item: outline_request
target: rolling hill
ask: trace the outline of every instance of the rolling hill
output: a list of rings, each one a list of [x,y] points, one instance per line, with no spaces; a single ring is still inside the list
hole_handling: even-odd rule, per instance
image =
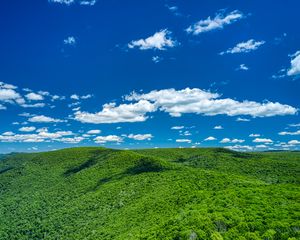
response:
[[[74,148],[42,153],[4,155],[0,163],[0,239],[134,239],[168,239],[172,240],[187,239],[211,239],[215,240],[224,239],[300,239],[300,152],[292,152],[240,153],[220,148],[172,149],[118,150],[94,147],[88,148]]]

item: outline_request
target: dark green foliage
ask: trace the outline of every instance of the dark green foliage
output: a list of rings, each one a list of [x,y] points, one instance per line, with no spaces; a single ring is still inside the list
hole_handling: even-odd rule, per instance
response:
[[[300,152],[240,153],[220,148],[196,149],[165,149],[124,151],[101,148],[74,148],[51,152],[32,154],[14,154],[4,158],[0,162],[0,239],[120,239],[169,239],[176,240],[191,239],[237,239],[288,240],[300,239],[300,189],[299,185],[300,175]]]

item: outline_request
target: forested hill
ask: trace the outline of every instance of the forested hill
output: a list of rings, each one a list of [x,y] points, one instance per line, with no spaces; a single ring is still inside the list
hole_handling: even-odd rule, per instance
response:
[[[168,239],[172,240],[187,239],[216,239],[261,239],[265,240],[278,239],[300,239],[300,186],[300,152],[241,153],[220,148],[178,149],[149,149],[132,151],[90,147],[92,148],[75,148],[43,153],[21,154],[6,155],[0,162],[0,239],[119,239]]]

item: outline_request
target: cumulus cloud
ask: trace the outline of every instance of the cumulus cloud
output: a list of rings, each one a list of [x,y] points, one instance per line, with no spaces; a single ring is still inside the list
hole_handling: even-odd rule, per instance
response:
[[[6,110],[7,109],[4,105],[0,104],[0,110]]]
[[[247,53],[251,51],[257,50],[261,45],[265,44],[265,41],[256,41],[253,39],[251,39],[245,42],[238,43],[235,47],[231,48],[224,52],[221,52],[220,55],[228,54],[243,53]]]
[[[222,13],[217,13],[215,17],[212,20],[211,16],[204,20],[201,20],[190,26],[186,29],[186,32],[195,35],[197,35],[201,33],[208,32],[213,30],[220,29],[224,28],[224,26],[231,24],[243,18],[244,17],[243,13],[237,10],[235,10],[226,15]]]
[[[199,114],[207,116],[224,115],[232,116],[247,115],[254,117],[269,117],[279,115],[292,115],[296,114],[298,110],[294,107],[276,102],[267,102],[261,103],[245,100],[241,102],[228,98],[220,99],[221,95],[217,93],[213,93],[196,88],[191,89],[187,88],[182,90],[169,89],[161,90],[155,90],[145,94],[139,94],[134,92],[125,98],[130,101],[138,101],[145,100],[151,102],[156,108],[169,114],[174,117],[180,117],[182,114],[191,113]]]
[[[82,99],[83,100],[88,99],[93,97],[93,95],[91,94],[83,95],[81,96],[76,94],[72,94],[70,97],[70,99],[74,100],[78,100]]]
[[[291,66],[289,70],[287,71],[287,75],[290,76],[295,76],[300,74],[300,51],[297,51],[296,53],[291,56],[292,57],[291,62]]]
[[[24,103],[24,99],[22,99],[21,95],[18,93],[13,89],[3,88],[5,87],[0,86],[0,101],[1,101],[9,103]]]
[[[253,147],[248,145],[235,145],[231,146],[227,146],[224,148],[227,148],[231,150],[240,151],[252,151],[253,149]]]
[[[95,129],[94,130],[90,130],[86,133],[89,135],[93,135],[102,133],[101,132],[101,130]]]
[[[44,99],[43,95],[39,94],[37,94],[32,92],[25,95],[25,96],[28,100],[33,101],[40,101]]]
[[[249,137],[260,137],[260,134],[250,134]]]
[[[244,64],[240,64],[240,65],[237,69],[237,70],[248,71],[249,69],[249,67]]]
[[[293,132],[284,131],[277,133],[280,135],[300,135],[300,130]]]
[[[5,132],[1,135],[6,136],[13,136],[15,134],[11,131],[6,131],[8,132]]]
[[[241,122],[249,122],[250,120],[250,119],[238,117],[236,120],[236,121]]]
[[[256,145],[255,148],[267,148],[269,147],[263,144],[259,144],[261,145]]]
[[[273,143],[273,140],[266,138],[255,138],[253,141],[253,142],[258,143]]]
[[[9,84],[2,82],[0,82],[0,88],[9,89],[17,89],[17,86],[11,85],[13,84]]]
[[[96,123],[94,124],[107,123],[134,122],[142,122],[148,119],[147,114],[158,111],[166,112],[173,117],[179,117],[185,114],[197,114],[207,116],[223,115],[232,116],[247,115],[253,117],[268,117],[275,116],[294,115],[299,110],[291,106],[275,102],[266,101],[262,103],[247,100],[239,101],[228,98],[221,98],[222,95],[203,90],[196,88],[187,88],[180,90],[170,89],[158,90],[154,90],[148,93],[141,93],[141,94],[134,92],[124,97],[123,101],[128,101],[131,103],[125,103],[118,105],[115,103],[104,104],[101,111],[94,113],[79,111],[75,112],[74,119],[84,123]],[[238,117],[237,121],[248,121]]]
[[[131,139],[137,140],[139,141],[146,140],[150,140],[154,137],[153,136],[152,134],[129,134],[127,137]]]
[[[47,0],[51,3],[55,3],[69,6],[76,3],[80,5],[87,6],[93,6],[95,5],[97,1],[95,0]]]
[[[300,141],[296,140],[291,140],[287,143],[290,145],[300,145]]]
[[[181,131],[180,130],[180,135],[183,136],[191,136],[192,134],[188,131],[187,130],[183,132]]]
[[[67,38],[63,40],[63,43],[66,45],[75,46],[76,44],[76,40],[74,36],[71,36],[67,37]]]
[[[190,143],[193,142],[189,139],[176,139],[176,142],[179,143]]]
[[[224,138],[219,142],[222,143],[242,143],[246,141],[242,139],[236,139]]]
[[[107,136],[98,136],[95,138],[94,139],[95,143],[104,144],[108,142],[114,142],[119,143],[123,141],[123,138],[119,136],[115,135],[109,135]]]
[[[216,130],[222,130],[224,128],[220,125],[216,126],[213,128]]]
[[[51,142],[56,141],[56,142],[77,143],[83,140],[82,136],[81,138],[76,136],[71,138],[72,137],[64,138],[67,136],[74,135],[74,133],[70,131],[66,131],[48,132],[48,130],[47,129],[43,129],[37,133],[23,134],[16,134],[12,132],[7,132],[0,135],[0,142]]]
[[[19,128],[19,131],[24,132],[31,132],[35,130],[36,130],[36,128],[32,126],[30,127],[23,127]]]
[[[92,123],[96,124],[105,123],[109,123],[132,122],[143,122],[148,118],[145,113],[153,112],[156,110],[155,106],[147,100],[141,100],[136,103],[122,104],[118,106],[114,103],[104,104],[102,111],[95,113],[82,112],[80,111],[75,112],[75,120],[85,123]]]
[[[178,44],[175,39],[174,41],[171,36],[172,33],[166,29],[164,29],[160,31],[155,33],[155,34],[145,39],[141,39],[133,41],[131,41],[128,45],[129,48],[138,48],[141,50],[155,49],[160,50],[166,50],[167,48],[171,48],[175,47]]]
[[[80,5],[91,6],[95,5],[97,1],[95,0],[83,0],[79,2]]]
[[[300,123],[295,123],[297,124],[289,124],[290,127],[300,127]]]
[[[64,122],[63,120],[57,119],[50,117],[42,115],[37,115],[39,116],[34,116],[29,118],[28,121],[30,122],[45,123],[53,123]]]
[[[179,130],[184,129],[184,126],[174,126],[170,128],[173,130]]]
[[[210,136],[205,139],[203,140],[206,141],[213,141],[218,139],[214,138],[216,137]]]
[[[163,60],[163,58],[159,56],[154,56],[153,55],[152,60],[154,63],[158,63]]]
[[[166,4],[167,5],[165,5],[168,10],[176,16],[182,16],[182,15],[179,11],[178,7],[174,5],[172,6],[170,6]]]
[[[49,0],[49,2],[61,4],[70,5],[74,3],[76,1],[74,0]]]
[[[32,90],[27,88],[23,88],[22,90],[18,90],[18,87],[11,84],[0,82],[0,110],[2,109],[3,110],[7,109],[6,105],[9,104],[16,105],[25,108],[41,108],[46,106],[46,103],[42,102],[34,103],[31,102],[34,101],[38,101],[45,100],[46,97],[51,99],[55,96],[60,99],[62,99],[62,97],[57,95],[52,95],[48,92],[46,91],[39,91],[36,93],[32,92]]]

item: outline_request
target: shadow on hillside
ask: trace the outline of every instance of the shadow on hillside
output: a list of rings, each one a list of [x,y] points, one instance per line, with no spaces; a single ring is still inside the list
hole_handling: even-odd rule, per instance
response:
[[[150,158],[141,158],[134,166],[127,169],[124,172],[117,174],[112,175],[112,176],[100,179],[96,185],[89,191],[95,191],[105,184],[114,181],[118,181],[126,177],[131,176],[138,175],[144,173],[152,173],[165,171],[170,169],[165,166],[163,166],[160,162]]]
[[[104,159],[112,152],[111,150],[107,150],[103,151],[104,150],[96,150],[92,152],[92,156],[89,157],[87,161],[86,161],[80,165],[69,169],[64,172],[64,176],[69,176],[77,173],[81,171],[89,168],[95,165],[99,159]]]
[[[0,174],[2,174],[8,171],[13,169],[13,167],[7,167],[3,169],[0,169]]]

